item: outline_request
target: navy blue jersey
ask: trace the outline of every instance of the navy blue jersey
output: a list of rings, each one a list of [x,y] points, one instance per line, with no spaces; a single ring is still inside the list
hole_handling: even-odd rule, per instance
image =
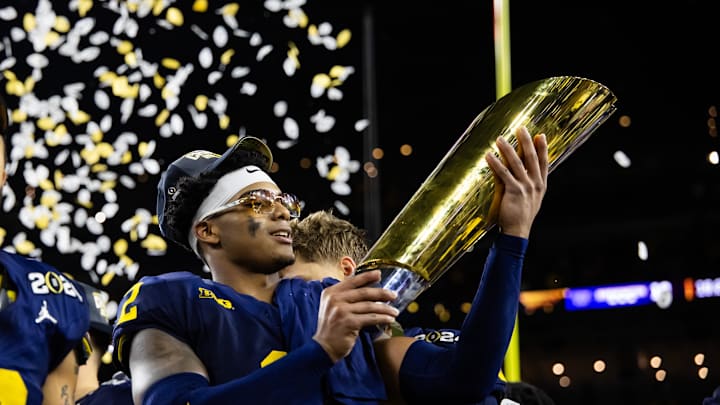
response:
[[[123,372],[119,371],[114,374],[110,380],[104,382],[94,391],[77,400],[76,405],[132,405],[133,403],[130,379]]]
[[[0,310],[0,388],[0,403],[17,403],[38,404],[42,403],[42,387],[49,372],[55,369],[68,354],[79,345],[82,338],[89,328],[89,308],[83,290],[57,270],[44,263],[0,250],[0,262],[15,294],[13,301]]]
[[[144,277],[127,292],[121,302],[113,335],[115,360],[123,370],[128,371],[129,342],[134,334],[143,329],[152,328],[162,330],[191,347],[205,366],[208,373],[210,385],[218,385],[249,374],[280,359],[288,352],[310,342],[316,330],[320,295],[324,287],[337,281],[329,279],[318,282],[306,282],[299,279],[289,279],[280,281],[271,304],[237,292],[230,287],[186,272],[176,272],[156,276]],[[362,335],[349,356],[335,364],[328,373],[323,387],[318,387],[319,393],[347,403],[358,402],[376,402],[385,398],[384,384],[377,368],[369,335]],[[278,388],[292,390],[292,381],[281,381]]]

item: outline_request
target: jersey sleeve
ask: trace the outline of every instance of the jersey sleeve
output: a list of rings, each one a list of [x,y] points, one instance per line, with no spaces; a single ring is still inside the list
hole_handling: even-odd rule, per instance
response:
[[[157,329],[169,334],[179,340],[190,344],[191,326],[193,315],[190,296],[195,276],[178,274],[144,277],[127,291],[120,302],[112,338],[114,347],[113,358],[116,364],[121,370],[128,372],[128,365],[130,345],[133,336],[141,330],[150,328]]]

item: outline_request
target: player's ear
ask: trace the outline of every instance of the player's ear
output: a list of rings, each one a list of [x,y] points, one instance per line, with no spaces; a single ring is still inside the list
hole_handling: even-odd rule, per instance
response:
[[[353,274],[356,267],[356,264],[352,258],[348,256],[343,256],[340,261],[340,266],[345,277],[347,277]]]
[[[195,235],[198,240],[208,244],[215,244],[219,243],[219,236],[216,231],[216,229],[211,222],[207,221],[201,221],[194,226]]]

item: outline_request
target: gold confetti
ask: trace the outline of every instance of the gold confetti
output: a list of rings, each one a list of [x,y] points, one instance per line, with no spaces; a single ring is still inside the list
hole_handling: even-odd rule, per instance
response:
[[[58,32],[63,33],[67,33],[70,29],[71,26],[69,21],[66,17],[62,16],[57,16],[55,20],[55,23],[53,28]]]
[[[149,250],[156,251],[167,251],[167,244],[165,240],[161,237],[153,234],[149,234],[141,243],[141,247]]]
[[[167,58],[162,58],[161,63],[162,66],[166,68],[176,70],[181,66],[180,62],[176,59],[172,58],[169,58],[165,57]]]
[[[174,7],[169,7],[166,13],[166,19],[172,24],[176,26],[182,26],[184,22],[184,17],[181,11],[178,9]]]
[[[194,104],[195,108],[199,111],[203,111],[207,108],[208,102],[208,97],[204,95],[197,95],[195,99]]]
[[[223,65],[227,65],[230,64],[231,59],[235,53],[234,49],[229,49],[222,53],[220,60]]]
[[[47,228],[50,222],[50,220],[49,215],[46,214],[42,214],[37,217],[35,221],[35,225],[38,229],[42,230]]]
[[[49,179],[44,179],[39,182],[39,187],[43,190],[50,190],[54,189],[53,184]]]
[[[319,73],[314,76],[313,80],[313,84],[321,87],[326,88],[330,87],[331,83],[331,79],[328,75],[323,73]]]
[[[192,7],[192,10],[199,13],[203,13],[207,11],[208,7],[208,3],[207,0],[195,0]]]
[[[85,17],[90,10],[92,9],[93,5],[93,1],[91,0],[78,0],[78,13],[81,17]]]
[[[34,15],[29,13],[26,13],[23,18],[23,27],[26,32],[30,32],[34,30],[36,27],[36,20]]]
[[[167,120],[170,114],[169,110],[165,109],[163,109],[158,115],[155,120],[155,125],[158,127],[162,126]]]
[[[110,284],[110,283],[113,279],[115,275],[116,274],[112,271],[109,271],[103,275],[101,279],[101,284],[102,286],[106,286]]]
[[[28,255],[35,249],[35,245],[30,241],[28,240],[24,240],[14,245],[17,252],[18,253],[22,255]]]
[[[352,35],[350,30],[348,29],[344,29],[338,34],[336,38],[337,46],[338,48],[342,48],[348,44],[351,39]]]
[[[126,254],[128,249],[128,242],[124,239],[121,238],[116,241],[113,245],[113,250],[114,254],[120,257]]]
[[[219,119],[219,125],[222,130],[227,129],[230,123],[230,117],[225,114],[223,114]]]
[[[118,53],[122,55],[124,55],[132,51],[134,47],[133,48],[133,44],[129,41],[125,40],[119,42],[116,48]]]
[[[239,4],[237,3],[228,3],[227,5],[223,6],[220,10],[221,14],[227,16],[235,16],[237,12],[239,9]]]

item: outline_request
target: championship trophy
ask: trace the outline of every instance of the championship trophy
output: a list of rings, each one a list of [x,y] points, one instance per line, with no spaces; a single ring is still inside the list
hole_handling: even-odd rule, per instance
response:
[[[602,84],[584,78],[565,76],[544,79],[521,86],[493,103],[479,114],[370,249],[357,268],[356,273],[380,269],[381,273],[380,287],[395,291],[398,297],[389,304],[401,311],[436,281],[466,252],[495,225],[490,210],[495,187],[493,174],[485,159],[486,152],[499,153],[494,141],[500,135],[517,148],[516,129],[525,125],[531,135],[545,133],[548,145],[549,173],[555,168],[588,138],[616,110],[614,94]]]

